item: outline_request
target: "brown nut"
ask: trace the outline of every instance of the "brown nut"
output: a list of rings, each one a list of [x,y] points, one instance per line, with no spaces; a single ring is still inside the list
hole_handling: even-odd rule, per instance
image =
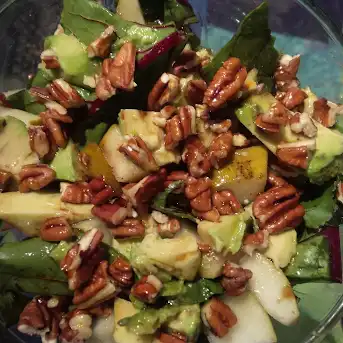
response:
[[[36,126],[32,127],[31,125],[28,130],[30,146],[32,151],[37,153],[38,157],[41,159],[43,158],[49,153],[50,149],[50,144],[48,134],[46,131],[44,126]]]
[[[182,52],[177,58],[173,64],[172,67],[172,73],[177,76],[181,77],[183,75],[188,73],[195,72],[200,66],[200,60],[197,56],[197,54],[194,50],[186,49],[182,51]]]
[[[210,250],[212,250],[210,245],[206,243],[200,242],[196,243],[198,244],[198,249],[202,254],[206,254],[210,252],[212,251]]]
[[[336,120],[336,116],[335,116],[333,111],[330,111],[330,107],[326,98],[320,98],[313,103],[313,118],[320,123],[326,127],[331,127],[335,124]]]
[[[67,186],[62,192],[61,197],[61,201],[68,203],[77,204],[90,204],[92,201],[93,195],[89,186],[88,183],[84,182],[74,182],[76,183],[68,184]]]
[[[143,277],[132,287],[131,292],[132,295],[142,301],[146,303],[154,303],[159,293],[163,286],[162,282],[155,276],[153,275],[149,275]]]
[[[128,91],[133,90],[135,85],[134,82],[134,78],[136,58],[136,47],[131,42],[127,42],[121,47],[119,51],[111,62],[107,76],[111,83],[113,87]]]
[[[227,132],[219,135],[212,141],[210,146],[209,149],[209,157],[211,164],[214,168],[218,169],[224,165],[230,157],[233,151],[232,146],[233,137],[231,132],[229,131]]]
[[[105,204],[94,206],[92,210],[93,215],[110,224],[117,225],[121,224],[127,217],[131,215],[132,211],[131,205],[124,199],[120,198],[111,204]]]
[[[287,124],[289,118],[288,117],[288,112],[286,108],[278,101],[274,104],[273,104],[267,113],[263,113],[261,118],[264,123],[274,124],[283,125]]]
[[[145,233],[145,227],[141,221],[136,219],[125,219],[122,223],[122,224],[115,228],[111,228],[110,230],[115,238],[134,238],[143,237]]]
[[[186,163],[190,174],[194,177],[200,177],[206,174],[210,171],[211,167],[211,163],[205,147],[197,136],[192,136],[187,139],[182,156],[183,161]]]
[[[287,55],[282,55],[279,61],[279,64],[275,72],[274,77],[278,84],[278,82],[291,81],[296,79],[296,76],[299,68],[300,62],[300,55],[292,56],[294,57]]]
[[[239,133],[233,135],[232,142],[233,147],[242,148],[249,146],[251,142],[250,141],[249,139],[248,139],[243,135]]]
[[[19,187],[19,192],[26,193],[30,191],[35,191],[39,190],[43,188],[55,180],[56,174],[54,170],[47,165],[43,164],[33,164],[29,165],[23,166],[19,174],[19,178],[20,182]]]
[[[203,80],[192,80],[188,82],[185,92],[186,99],[188,104],[193,106],[197,104],[202,104],[205,92],[207,88],[207,83]]]
[[[305,211],[303,206],[299,204],[299,195],[297,191],[293,186],[288,184],[280,187],[274,187],[259,195],[253,203],[253,213],[258,222],[260,229],[266,230],[272,233],[276,233],[281,232],[288,228],[294,228],[299,225],[302,221]]]
[[[115,34],[115,30],[113,26],[108,26],[101,34],[97,39],[90,43],[88,47],[87,46],[88,57],[92,58],[95,57],[99,57],[104,58],[109,55],[112,42]]]
[[[183,106],[178,109],[178,114],[172,117],[171,119],[167,120],[165,128],[166,132],[165,139],[165,146],[167,150],[173,150],[180,142],[188,137],[193,134],[195,134],[195,117],[196,115],[194,107],[190,106]]]
[[[106,77],[102,76],[100,77],[99,77],[96,83],[96,90],[95,88],[97,98],[103,101],[104,101],[110,98],[114,95],[116,94],[116,89],[112,86],[111,81]]]
[[[177,333],[168,334],[166,333],[160,333],[158,340],[161,343],[187,343],[187,337],[184,335]]]
[[[217,298],[213,297],[204,305],[203,309],[203,313],[205,321],[208,325],[214,334],[219,337],[224,337],[229,331],[229,329],[233,327],[237,322],[237,317],[230,308],[230,307]]]
[[[116,195],[114,190],[113,189],[113,188],[106,184],[103,178],[94,178],[89,182],[88,186],[93,195],[91,203],[94,205],[99,205],[107,203],[110,200]]]
[[[212,110],[217,109],[221,107],[228,101],[237,95],[243,86],[247,76],[247,72],[246,68],[242,66],[240,60],[234,57],[228,58],[228,60],[224,62],[223,66],[218,70],[206,91],[204,97],[203,103],[209,106]]]
[[[245,253],[251,256],[254,250],[263,250],[267,248],[269,244],[269,232],[266,230],[261,230],[256,232],[255,233],[246,235],[243,242],[243,249]]]
[[[299,88],[298,88],[292,87],[294,88],[289,88],[284,97],[282,100],[283,105],[288,109],[293,109],[298,106],[302,104],[307,97],[307,95],[304,91]]]
[[[40,228],[40,236],[43,240],[48,241],[65,241],[71,239],[73,235],[73,233],[72,229],[67,220],[65,217],[53,217],[55,218],[50,218],[44,221]]]
[[[250,280],[253,274],[250,270],[242,268],[232,263],[225,263],[223,270],[223,277],[221,281],[221,286],[225,289],[225,293],[230,296],[238,296],[242,294],[246,289],[248,281]]]
[[[181,227],[180,223],[177,219],[173,218],[174,219],[170,219],[165,223],[160,223],[158,224],[158,228],[157,230],[159,234],[162,238],[171,238],[175,236],[181,229]]]
[[[308,147],[304,146],[300,146],[298,147],[292,147],[278,148],[276,152],[276,155],[280,161],[289,165],[300,168],[305,169],[307,168],[308,164],[309,156],[309,152]]]
[[[46,49],[48,50],[44,50],[41,54],[40,57],[45,66],[46,69],[58,69],[60,68],[60,64],[57,56],[54,50],[52,49]]]
[[[218,210],[214,207],[209,211],[203,211],[205,212],[197,211],[193,210],[193,214],[199,218],[202,219],[213,222],[219,222],[220,220],[220,215]]]
[[[135,164],[148,172],[153,172],[158,170],[159,168],[152,153],[146,144],[141,138],[137,136],[138,137],[131,137],[127,142],[123,144],[118,148],[119,152],[123,153],[127,157]]]
[[[231,191],[227,190],[224,191],[216,192],[212,195],[212,202],[218,211],[220,215],[230,215],[236,213],[238,213],[242,211],[242,209],[241,205],[235,196]]]
[[[119,285],[121,287],[128,287],[132,285],[133,281],[133,271],[131,266],[128,261],[121,257],[117,257],[115,261],[109,266],[109,273],[113,279],[115,283]]]
[[[317,132],[317,128],[312,119],[308,113],[301,113],[297,112],[292,116],[291,115],[290,120],[289,122],[291,130],[296,133],[301,133],[308,137],[312,138],[316,136]]]
[[[151,111],[159,111],[166,105],[172,103],[180,92],[180,81],[178,77],[174,75],[166,73],[163,73],[150,92],[148,98],[148,109]]]
[[[281,177],[277,175],[271,171],[269,171],[267,177],[267,182],[273,187],[277,187],[284,186],[288,184],[288,182]]]
[[[186,172],[182,171],[172,171],[167,177],[167,179],[165,183],[164,184],[165,188],[166,188],[172,183],[176,181],[186,181],[189,176],[190,175]],[[184,188],[183,186],[180,190],[181,193],[184,189]]]
[[[212,210],[211,191],[212,184],[211,180],[207,177],[199,179],[196,179],[192,177],[189,177],[186,182],[185,195],[190,200],[190,204],[192,208],[196,211],[201,212],[206,212]]]
[[[260,129],[266,132],[271,133],[278,133],[280,130],[280,126],[281,125],[268,123],[263,121],[262,116],[263,118],[263,114],[260,114],[256,116],[255,121],[255,125]]]
[[[232,125],[232,121],[229,119],[225,119],[227,120],[222,120],[224,121],[210,123],[210,130],[215,133],[219,134],[228,132]]]
[[[13,177],[13,175],[11,173],[4,171],[0,169],[0,193],[5,192],[8,187],[9,186],[11,181]]]

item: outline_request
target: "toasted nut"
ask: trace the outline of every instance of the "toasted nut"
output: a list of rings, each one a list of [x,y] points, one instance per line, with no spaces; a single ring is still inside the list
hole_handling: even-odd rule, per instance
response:
[[[133,162],[138,166],[145,170],[149,172],[153,172],[158,170],[159,168],[154,158],[152,153],[149,149],[145,142],[139,137],[131,137],[128,141],[120,146],[118,150],[129,158]]]
[[[268,123],[263,121],[262,116],[263,118],[263,114],[259,114],[255,119],[255,125],[260,129],[266,132],[273,133],[277,133],[280,131],[280,127],[278,124],[274,124]]]
[[[187,343],[187,337],[183,335],[176,333],[169,334],[163,333],[161,333],[158,338],[158,341],[161,343]]]
[[[239,202],[232,192],[228,190],[224,190],[226,191],[215,192],[212,196],[212,200],[213,204],[216,208],[219,211],[220,215],[228,215],[241,212],[242,208]]]
[[[131,294],[140,300],[146,303],[154,303],[159,293],[163,286],[162,282],[156,277],[153,275],[148,275],[150,276],[145,276],[140,279],[132,288],[131,290]]]
[[[10,173],[2,170],[0,170],[0,193],[5,192],[10,183],[13,177],[14,176]]]
[[[233,137],[231,131],[224,133],[217,136],[212,142],[209,148],[209,155],[210,161],[213,167],[217,169],[218,169],[223,166],[231,155],[233,151],[232,147],[232,143]]]
[[[299,88],[289,88],[284,97],[282,101],[283,105],[288,109],[293,109],[298,106],[302,104],[307,97],[307,95],[304,91]]]
[[[211,246],[209,244],[201,242],[196,243],[198,244],[198,248],[199,250],[202,254],[206,254],[210,252],[211,250]]]
[[[284,186],[288,184],[289,183],[282,178],[283,177],[278,176],[274,173],[270,171],[269,170],[267,180],[269,184],[273,187],[277,187]]]
[[[314,119],[326,127],[332,127],[336,122],[336,113],[333,111],[331,111],[331,107],[328,105],[328,101],[324,98],[320,98],[313,103],[313,110],[314,108],[313,117]]]
[[[48,138],[48,134],[45,131],[43,126],[36,126],[34,127],[29,127],[28,131],[31,150],[37,153],[38,157],[41,159],[43,158],[49,153],[50,149],[50,143]]]
[[[249,146],[250,142],[244,135],[240,134],[234,134],[232,140],[232,144],[234,147],[238,147],[241,148]]]
[[[133,271],[131,265],[125,259],[121,257],[117,257],[115,261],[109,266],[109,273],[112,277],[115,283],[117,284],[121,287],[128,287],[132,285],[133,281]]]
[[[181,226],[179,221],[178,220],[174,218],[167,221],[167,223],[162,223],[158,224],[158,231],[159,235],[163,238],[170,238],[174,237],[176,233],[177,233],[181,230]]]
[[[188,49],[184,49],[182,52],[175,61],[172,66],[172,73],[177,76],[181,76],[188,73],[195,72],[200,66],[200,60],[197,56],[196,52],[192,50]]]
[[[219,134],[228,132],[232,125],[232,121],[229,119],[227,119],[220,122],[211,123],[210,126],[210,130],[215,133],[217,133]]]
[[[167,176],[167,180],[164,184],[165,188],[169,186],[172,183],[176,181],[186,181],[189,176],[190,175],[186,172],[182,171],[174,171]],[[184,188],[184,186],[183,184],[180,190],[179,188],[179,192],[183,192]]]
[[[74,182],[76,183],[68,184],[67,186],[63,191],[61,195],[61,201],[68,203],[79,204],[90,204],[92,201],[93,195],[89,186],[88,183],[84,182]]]
[[[48,241],[60,241],[64,240],[65,241],[71,239],[73,235],[73,232],[70,225],[65,217],[53,217],[55,218],[50,218],[46,220],[45,220],[40,229],[40,236],[43,240]]]
[[[279,101],[274,104],[271,107],[267,113],[262,114],[261,120],[265,123],[276,124],[283,125],[287,124],[288,120],[288,111]]]
[[[225,304],[217,298],[214,297],[204,305],[203,309],[203,315],[205,323],[209,326],[211,330],[216,336],[220,337],[224,337],[228,333],[230,328],[234,326],[237,322],[237,318],[228,305]]]
[[[114,95],[116,94],[116,89],[112,86],[111,81],[106,77],[102,76],[97,80],[96,85],[96,95],[100,100],[104,101],[110,98]]]
[[[185,93],[188,104],[192,105],[193,106],[197,104],[201,104],[202,103],[207,86],[206,82],[203,80],[192,80],[188,82],[186,89],[186,93]]]
[[[54,50],[50,49],[47,49],[42,52],[40,56],[42,61],[44,64],[46,69],[58,69],[60,68],[60,64],[58,60],[57,56]]]
[[[47,165],[43,164],[34,164],[23,166],[19,174],[20,183],[19,188],[19,192],[26,193],[30,191],[35,191],[39,190],[43,188],[55,180],[56,174],[54,170]]]
[[[205,212],[197,211],[193,210],[193,214],[197,216],[198,218],[213,222],[219,222],[220,220],[220,215],[218,210],[214,207],[209,211],[203,211]]]
[[[272,233],[276,233],[281,232],[288,228],[294,228],[299,225],[302,221],[305,211],[303,206],[299,204],[299,195],[297,191],[293,186],[288,184],[280,187],[274,187],[259,195],[253,203],[253,214],[258,222],[260,229],[266,230]]]
[[[242,66],[240,60],[234,57],[232,57],[225,61],[222,67],[218,70],[210,84],[205,93],[204,100],[204,104],[208,105],[212,110],[220,108],[224,104],[235,96],[236,96],[243,86],[247,76],[247,72],[246,68]]]
[[[90,181],[88,185],[93,195],[91,203],[94,205],[100,205],[106,203],[110,200],[116,195],[113,189],[108,185],[105,182],[102,178],[95,178]]]
[[[145,233],[145,227],[141,221],[136,219],[125,219],[120,226],[110,229],[112,233],[112,235],[116,238],[132,238],[143,237]]]
[[[212,183],[210,179],[206,177],[207,178],[196,179],[192,177],[189,177],[186,182],[185,195],[190,200],[190,204],[192,208],[196,211],[201,212],[206,212],[212,210],[211,189]]]
[[[148,109],[152,111],[158,111],[162,109],[166,105],[171,103],[176,98],[180,91],[180,82],[179,78],[174,75],[170,74],[164,73],[156,83],[153,88],[149,94],[148,99]]]
[[[302,133],[306,136],[312,138],[316,136],[317,132],[317,128],[314,123],[310,116],[306,113],[300,113],[296,112],[290,119],[290,127],[293,132],[298,133]]]
[[[260,230],[255,233],[251,234],[249,234],[244,238],[243,245],[243,249],[245,253],[251,256],[254,250],[263,250],[267,248],[269,244],[269,232],[266,230]]]
[[[299,82],[296,76],[299,68],[300,62],[300,55],[292,56],[287,55],[283,55],[280,59],[279,64],[274,75],[276,82],[276,86],[278,90],[283,92],[287,91],[290,87],[299,87]]]
[[[253,274],[250,270],[241,268],[233,263],[225,263],[223,270],[223,277],[221,281],[221,284],[225,290],[226,294],[230,296],[237,296],[243,294],[246,289],[248,281],[250,280]]]
[[[130,203],[125,200],[120,198],[111,204],[105,204],[94,206],[92,210],[93,215],[98,217],[102,220],[106,222],[114,225],[118,225],[122,223],[127,217],[131,215],[132,211],[132,207]]]
[[[112,26],[108,26],[101,34],[99,38],[98,38],[89,45],[87,49],[88,55],[88,57],[92,58],[95,57],[99,57],[104,58],[109,55],[111,46],[115,33],[114,27]]]

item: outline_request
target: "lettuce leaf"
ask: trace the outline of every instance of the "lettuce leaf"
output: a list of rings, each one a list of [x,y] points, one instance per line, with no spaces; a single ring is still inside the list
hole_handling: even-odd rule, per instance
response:
[[[168,23],[169,22],[175,22],[178,27],[195,23],[198,21],[191,6],[183,2],[176,0],[164,0],[164,22]]]

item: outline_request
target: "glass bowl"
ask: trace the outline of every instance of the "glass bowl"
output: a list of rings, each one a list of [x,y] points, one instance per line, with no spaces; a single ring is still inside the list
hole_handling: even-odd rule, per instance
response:
[[[270,2],[270,24],[276,39],[276,46],[278,50],[292,55],[301,54],[301,67],[298,75],[303,85],[308,85],[319,95],[337,102],[342,102],[343,96],[343,77],[342,73],[343,57],[343,38],[331,20],[320,10],[312,5],[313,1],[287,0]],[[39,0],[0,0],[0,91],[24,88],[29,75],[35,72],[42,46],[44,37],[52,33],[58,24],[63,1],[55,0],[47,0],[43,2]],[[199,19],[199,23],[194,25],[193,30],[200,38],[204,46],[217,50],[226,43],[233,34],[243,17],[261,2],[257,0],[190,0]],[[329,335],[327,342],[335,342],[330,337],[330,331],[343,315],[343,294],[327,305],[327,314],[320,316],[302,317],[298,324],[290,328],[276,326],[276,331],[280,336],[279,343],[300,343],[321,342],[325,336]],[[333,11],[331,16],[340,19],[343,12],[343,6],[339,6],[340,0],[327,0],[322,3]],[[13,329],[13,338],[4,338],[6,342],[36,342],[36,340],[21,335]],[[104,0],[103,3],[111,5],[113,1]],[[343,342],[342,336],[339,342]]]

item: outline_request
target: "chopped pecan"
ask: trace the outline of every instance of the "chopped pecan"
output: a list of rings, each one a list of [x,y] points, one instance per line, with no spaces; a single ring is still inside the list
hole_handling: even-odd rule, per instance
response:
[[[183,335],[176,333],[169,334],[165,333],[160,333],[158,340],[161,343],[187,343],[187,337]]]
[[[213,167],[217,169],[223,166],[231,155],[233,151],[232,146],[233,137],[231,132],[229,130],[228,132],[218,135],[212,142],[209,148],[209,155],[210,161]]]
[[[201,67],[205,67],[213,58],[213,55],[210,49],[202,48],[201,49],[196,52],[196,53],[201,65]]]
[[[110,298],[109,301],[103,302],[100,304],[96,305],[93,307],[87,308],[87,312],[93,316],[98,317],[96,318],[103,317],[109,317],[113,312],[113,306]]]
[[[118,148],[119,152],[123,153],[125,155],[133,162],[144,170],[151,172],[157,171],[159,168],[152,153],[146,144],[141,138],[137,136],[138,137],[131,137],[127,142],[123,144]]]
[[[165,188],[169,186],[172,183],[176,181],[186,181],[189,176],[190,175],[186,172],[182,171],[172,171],[167,177],[167,179],[165,183],[164,184]],[[184,188],[184,185],[177,191],[182,192],[183,192]]]
[[[291,185],[286,185],[272,188],[265,192],[257,196],[257,197],[253,204],[253,214],[258,222],[260,229],[266,230],[272,233],[276,233],[281,232],[288,228],[294,228],[299,225],[302,221],[305,211],[303,206],[299,204],[299,195],[296,189]]]
[[[36,126],[32,127],[31,125],[28,130],[30,146],[32,151],[37,153],[38,157],[41,159],[43,158],[49,153],[50,149],[50,144],[47,132],[45,131],[45,127],[43,126]]]
[[[256,116],[255,121],[255,125],[260,129],[266,132],[273,133],[278,133],[280,130],[280,125],[276,124],[266,123],[268,122],[263,121],[262,116],[263,118],[263,114],[260,114]]]
[[[109,266],[109,273],[113,279],[116,284],[121,287],[128,287],[132,285],[133,281],[133,271],[131,266],[128,261],[121,257],[117,257],[115,261]]]
[[[192,105],[193,106],[197,104],[201,104],[203,100],[205,92],[207,88],[207,84],[204,80],[198,79],[200,80],[192,80],[188,82],[185,92],[185,94],[188,104]]]
[[[158,231],[159,235],[163,238],[170,238],[174,237],[176,233],[177,233],[181,230],[181,226],[179,221],[177,219],[173,218],[174,219],[170,219],[165,223],[159,223],[158,226]]]
[[[238,133],[239,134],[234,134],[232,140],[232,145],[235,147],[242,148],[246,147],[250,145],[250,140],[248,139],[243,135]]]
[[[54,141],[58,147],[65,148],[67,144],[67,137],[64,131],[61,126],[62,123],[72,123],[73,121],[71,117],[66,115],[63,115],[54,110],[47,110],[47,111],[40,113],[40,116],[43,123],[47,128],[51,134],[52,137]]]
[[[269,184],[273,187],[277,187],[284,186],[288,184],[288,182],[281,177],[270,171],[268,173],[267,180]]]
[[[44,221],[40,228],[40,236],[43,240],[48,241],[60,241],[64,240],[65,241],[71,239],[73,235],[73,233],[72,229],[67,220],[65,217],[53,217],[55,218],[50,218]]]
[[[89,188],[93,195],[91,202],[94,205],[100,205],[106,203],[113,198],[116,194],[112,187],[106,184],[103,178],[98,177],[100,178],[95,178],[90,181],[88,185]]]
[[[210,123],[210,130],[215,133],[219,134],[228,132],[232,125],[232,121],[229,119],[224,120],[219,122]]]
[[[48,50],[45,50],[41,53],[40,57],[45,66],[46,69],[58,69],[60,68],[60,64],[58,60],[58,58],[54,50],[52,49],[46,49]]]
[[[62,194],[61,195],[61,201],[68,203],[77,204],[90,204],[92,201],[93,195],[90,188],[88,183],[84,182],[74,182],[76,183],[69,184],[65,183],[61,185]]]
[[[155,276],[153,275],[143,276],[131,289],[131,294],[140,300],[146,303],[154,303],[159,293],[163,286],[162,282]]]
[[[299,88],[291,87],[293,88],[289,88],[282,100],[283,105],[288,109],[293,109],[298,106],[302,104],[307,97],[307,95],[304,91]]]
[[[234,57],[232,57],[225,61],[222,67],[218,70],[206,91],[204,97],[204,104],[208,105],[212,110],[217,109],[224,105],[228,101],[237,95],[243,86],[247,76],[247,72],[246,68],[242,66],[240,60]]]
[[[196,71],[199,67],[200,65],[200,61],[195,51],[188,49],[184,49],[182,52],[175,61],[172,66],[172,73],[177,76],[181,76],[187,73],[191,73]]]
[[[263,113],[261,118],[264,123],[274,124],[283,125],[287,124],[288,120],[288,112],[286,108],[278,101],[276,103],[272,105],[267,113]]]
[[[277,88],[280,91],[287,91],[291,87],[299,87],[299,82],[297,79],[296,75],[298,71],[300,63],[300,55],[292,56],[287,55],[283,55],[279,60],[279,64],[274,74],[275,79]]]
[[[250,270],[242,268],[237,265],[233,263],[225,263],[223,270],[223,277],[221,281],[221,284],[225,290],[226,294],[230,296],[237,296],[243,294],[246,289],[248,281],[250,280],[253,274]]]
[[[55,79],[47,88],[52,97],[56,101],[66,109],[71,108],[78,108],[84,106],[85,102],[81,96],[77,92],[69,83],[62,79]]]
[[[332,127],[336,122],[336,114],[333,110],[332,112],[330,105],[329,107],[328,102],[325,98],[320,98],[313,103],[313,118],[320,123],[326,127]]]
[[[245,253],[251,256],[254,250],[263,250],[267,248],[269,244],[269,232],[266,230],[260,230],[255,233],[251,234],[249,234],[244,238],[243,245],[243,249]]]
[[[104,58],[109,55],[111,46],[115,33],[114,27],[112,26],[108,26],[101,34],[97,39],[90,43],[87,49],[88,55],[88,57],[92,58],[95,57],[99,57]]]
[[[19,192],[26,193],[30,191],[35,191],[39,190],[43,188],[55,180],[56,174],[54,170],[47,165],[43,164],[33,164],[29,165],[23,166],[19,174],[19,178],[20,182],[19,187]]]
[[[104,101],[110,98],[114,95],[116,94],[116,89],[112,86],[111,81],[106,77],[103,76],[99,77],[96,83],[96,94],[97,98],[103,101]]]
[[[216,336],[220,337],[224,337],[229,331],[229,329],[233,327],[237,322],[237,317],[230,308],[230,307],[217,298],[213,297],[204,305],[203,309],[203,314],[205,323],[209,326],[211,330]]]
[[[187,164],[189,172],[193,177],[200,177],[206,174],[210,171],[211,167],[211,163],[205,147],[197,136],[192,136],[187,139],[182,156],[183,161]]]
[[[215,192],[212,196],[212,200],[213,204],[219,212],[220,215],[228,215],[241,212],[242,210],[241,204],[239,202],[235,196],[232,192],[228,190],[223,190],[225,191]]]
[[[190,200],[190,204],[192,208],[196,211],[201,212],[206,212],[212,210],[211,191],[212,184],[211,180],[207,177],[199,179],[195,179],[194,177],[189,177],[186,182],[185,195]]]
[[[193,210],[193,214],[197,216],[198,218],[213,222],[219,222],[220,220],[220,215],[218,210],[214,207],[209,211],[199,212],[200,211]]]
[[[4,192],[10,184],[11,180],[12,180],[13,176],[11,173],[4,171],[0,169],[0,193]]]
[[[92,214],[97,217],[106,222],[114,225],[118,225],[122,223],[125,219],[132,214],[132,208],[131,204],[124,199],[120,198],[111,204],[105,204],[94,206],[92,210]]]
[[[136,219],[125,219],[120,225],[114,228],[111,228],[110,230],[115,238],[132,238],[143,237],[145,233],[145,227],[141,221]]]
[[[180,92],[180,81],[178,77],[174,75],[166,73],[163,73],[150,92],[148,98],[148,109],[152,111],[160,111],[165,105],[169,104],[175,100],[177,96]]]
[[[211,250],[211,246],[209,244],[201,242],[196,243],[198,244],[198,249],[202,254],[206,254],[210,252]]]
[[[296,112],[290,119],[290,127],[293,132],[298,133],[302,133],[306,136],[310,138],[312,138],[316,136],[317,132],[317,128],[309,114]]]

